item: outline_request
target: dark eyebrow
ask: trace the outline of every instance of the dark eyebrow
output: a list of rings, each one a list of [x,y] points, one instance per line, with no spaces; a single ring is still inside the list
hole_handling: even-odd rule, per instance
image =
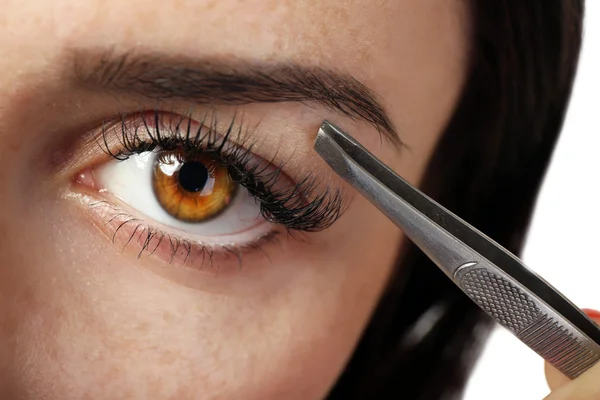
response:
[[[112,51],[96,52],[89,50],[74,51],[75,76],[86,85],[99,86],[106,90],[122,93],[131,93],[155,99],[185,99],[200,104],[218,103],[235,104],[291,102],[316,103],[350,118],[367,122],[396,145],[400,145],[401,141],[390,119],[372,91],[350,75],[317,67],[308,67],[291,63],[262,63],[240,60],[225,61],[216,59],[195,59],[156,53],[142,54],[131,53],[119,55]]]

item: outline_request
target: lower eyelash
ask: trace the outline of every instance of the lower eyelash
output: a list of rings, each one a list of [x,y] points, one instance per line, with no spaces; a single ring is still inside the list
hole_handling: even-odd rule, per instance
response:
[[[202,152],[211,152],[219,156],[223,164],[227,166],[234,181],[247,189],[249,193],[259,201],[262,215],[267,221],[285,226],[289,230],[315,232],[327,229],[340,217],[344,209],[342,192],[338,190],[332,191],[313,176],[309,176],[285,188],[277,188],[277,183],[281,179],[283,163],[273,166],[273,160],[256,163],[252,160],[256,157],[250,150],[257,144],[239,139],[248,137],[252,133],[241,124],[236,127],[234,117],[222,135],[218,133],[216,117],[211,118],[210,124],[206,126],[207,116],[200,122],[197,129],[193,130],[191,117],[179,116],[174,127],[170,119],[166,123],[162,120],[173,115],[156,110],[151,113],[136,113],[137,121],[127,114],[122,114],[119,120],[103,127],[101,145],[106,153],[118,160],[124,160],[133,155],[146,152],[169,151],[179,148],[192,155]],[[108,144],[115,141],[110,135],[116,135],[119,148],[115,150]],[[229,140],[233,138],[244,143],[245,147],[233,145]]]
[[[252,252],[262,252],[269,259],[268,255],[263,248],[264,244],[277,242],[281,231],[273,230],[249,243],[241,245],[222,245],[218,244],[208,245],[182,238],[152,226],[140,219],[124,212],[116,205],[108,201],[102,201],[90,202],[89,207],[101,216],[105,228],[111,227],[112,234],[110,239],[113,243],[122,247],[123,252],[136,243],[140,249],[136,249],[138,259],[144,256],[153,256],[158,252],[167,254],[167,256],[159,257],[169,264],[193,265],[197,268],[201,269],[207,266],[212,269],[214,265],[213,261],[217,258],[221,261],[226,261],[230,259],[237,259],[238,265],[241,269],[243,256]]]

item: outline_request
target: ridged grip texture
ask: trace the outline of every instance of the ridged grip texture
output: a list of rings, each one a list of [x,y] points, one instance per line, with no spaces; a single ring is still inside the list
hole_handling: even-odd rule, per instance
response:
[[[571,333],[551,318],[545,315],[518,335],[522,341],[535,351],[546,360],[568,377],[573,378],[577,377],[600,359],[600,354],[594,352]]]

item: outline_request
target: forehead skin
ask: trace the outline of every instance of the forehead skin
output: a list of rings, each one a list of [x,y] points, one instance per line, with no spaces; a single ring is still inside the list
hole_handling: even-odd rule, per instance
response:
[[[195,57],[234,58],[280,62],[290,61],[349,73],[376,93],[410,151],[400,153],[373,138],[367,145],[411,182],[418,183],[443,128],[450,117],[465,80],[469,38],[469,14],[464,0],[247,0],[81,0],[2,0],[0,19],[0,221],[0,397],[27,399],[111,398],[236,399],[320,399],[327,393],[351,354],[392,269],[401,239],[400,233],[367,202],[357,198],[342,219],[322,235],[324,245],[274,259],[274,264],[294,271],[286,290],[244,301],[181,289],[133,268],[115,268],[124,264],[122,256],[106,256],[108,246],[63,199],[42,192],[34,199],[19,197],[23,171],[28,171],[40,139],[44,119],[53,113],[63,116],[67,127],[70,107],[80,107],[78,101],[66,106],[40,87],[59,86],[73,49],[114,49],[120,53],[137,50]]]

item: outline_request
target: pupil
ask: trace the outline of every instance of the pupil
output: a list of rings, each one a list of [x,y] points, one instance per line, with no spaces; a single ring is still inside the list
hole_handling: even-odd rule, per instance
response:
[[[199,162],[185,162],[178,171],[178,177],[181,188],[188,192],[192,192],[193,193],[201,191],[204,187],[209,177],[208,170],[205,165]]]

